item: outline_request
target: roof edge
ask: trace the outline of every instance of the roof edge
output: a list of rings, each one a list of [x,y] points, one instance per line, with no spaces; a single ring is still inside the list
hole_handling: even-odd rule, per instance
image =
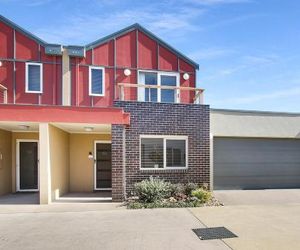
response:
[[[26,30],[20,26],[13,22],[7,18],[1,15],[0,16],[0,21],[4,22],[6,24],[16,30],[28,37],[32,39],[38,43],[43,45],[47,45],[48,43],[35,35],[32,33]]]
[[[85,47],[87,51],[88,50],[92,49],[113,39],[123,35],[136,29],[146,34],[151,38],[154,40],[156,40],[159,44],[173,52],[175,54],[182,59],[188,63],[192,65],[197,69],[199,69],[199,64],[194,61],[186,56],[158,37],[153,33],[148,30],[136,22],[135,24],[131,25],[111,34],[106,36],[86,45]]]
[[[284,116],[293,116],[300,117],[300,113],[296,112],[288,112],[274,111],[270,111],[252,110],[232,109],[221,109],[211,108],[210,111],[214,113],[232,113],[249,114],[267,115]]]

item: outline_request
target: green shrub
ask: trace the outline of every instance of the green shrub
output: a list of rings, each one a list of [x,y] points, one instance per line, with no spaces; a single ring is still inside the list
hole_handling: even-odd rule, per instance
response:
[[[192,191],[198,189],[199,187],[197,184],[193,183],[188,183],[183,187],[185,187],[184,192],[187,196],[190,196]]]
[[[203,189],[203,188],[200,188],[196,189],[192,191],[191,190],[191,194],[194,198],[195,197],[200,201],[198,202],[204,203],[210,200],[211,198],[211,193],[208,191]]]
[[[160,201],[165,198],[169,198],[172,194],[174,191],[174,184],[173,186],[170,182],[166,182],[163,180],[159,179],[150,177],[150,179],[141,181],[141,182],[135,184],[134,187],[134,191],[137,196],[138,196],[140,201],[143,202],[151,203],[153,202]]]

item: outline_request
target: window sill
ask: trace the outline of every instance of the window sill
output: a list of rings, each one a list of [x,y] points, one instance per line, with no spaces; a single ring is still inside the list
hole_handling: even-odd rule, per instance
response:
[[[188,170],[188,168],[178,168],[168,169],[164,168],[160,169],[141,169],[140,167],[140,171],[143,173],[186,173]]]

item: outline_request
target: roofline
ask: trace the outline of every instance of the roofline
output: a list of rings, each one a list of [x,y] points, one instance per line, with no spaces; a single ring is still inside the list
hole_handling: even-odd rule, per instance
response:
[[[251,110],[233,109],[219,109],[211,108],[210,111],[214,113],[232,113],[249,114],[266,115],[284,116],[296,116],[296,117],[300,116],[300,113],[296,112],[287,112],[273,111],[269,111]]]
[[[161,45],[166,48],[170,50],[185,61],[191,64],[197,69],[199,69],[199,64],[198,64],[191,59],[184,55],[180,52],[167,43],[165,42],[154,34],[136,22],[135,24],[129,26],[111,34],[86,45],[86,50],[89,50],[94,48],[111,40],[123,35],[136,29],[145,33],[151,38],[156,41]]]
[[[34,40],[38,43],[43,45],[47,45],[48,43],[43,40],[30,32],[21,27],[7,18],[1,15],[0,16],[0,21],[4,22],[6,24],[16,30],[28,37]]]
[[[142,31],[144,33],[154,40],[155,40],[162,46],[168,49],[178,56],[180,58],[192,65],[197,69],[199,69],[199,64],[198,64],[194,61],[183,54],[164,41],[148,30],[136,22],[135,24],[129,26],[111,34],[95,41],[84,46],[76,45],[70,45],[66,46],[62,45],[60,46],[67,47],[83,47],[87,50],[88,50],[92,49],[113,39],[123,35],[131,31],[136,30]],[[7,18],[1,15],[0,16],[0,21],[4,22],[6,24],[16,30],[35,41],[38,43],[44,45],[42,46],[50,45],[45,41],[28,31],[18,25]],[[58,46],[60,44],[50,44],[52,45],[56,45]]]

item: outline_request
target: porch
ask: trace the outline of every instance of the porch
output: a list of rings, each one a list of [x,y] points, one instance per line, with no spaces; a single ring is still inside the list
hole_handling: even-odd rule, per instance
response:
[[[31,122],[24,123],[14,122],[0,122],[0,205],[7,204],[45,204],[53,202],[66,203],[79,203],[111,201],[111,186],[112,182],[111,165],[111,125],[107,124],[82,124],[60,123],[43,124]]]

